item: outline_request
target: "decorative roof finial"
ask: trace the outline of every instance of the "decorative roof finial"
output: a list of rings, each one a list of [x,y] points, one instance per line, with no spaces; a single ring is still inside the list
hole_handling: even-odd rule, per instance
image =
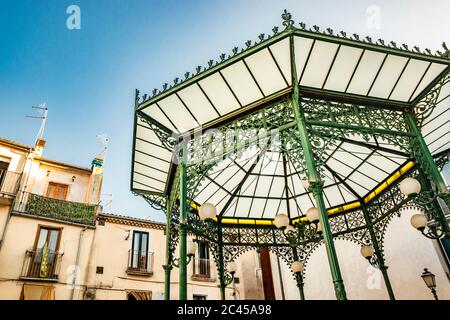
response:
[[[136,105],[139,104],[140,97],[139,95],[140,93],[138,89],[136,87],[135,92],[135,103]]]
[[[282,24],[287,28],[288,28],[294,25],[294,21],[292,19],[292,15],[285,9],[281,16],[283,20]]]

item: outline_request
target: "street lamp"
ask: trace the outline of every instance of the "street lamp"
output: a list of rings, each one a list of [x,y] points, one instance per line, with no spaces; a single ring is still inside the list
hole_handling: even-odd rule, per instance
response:
[[[430,239],[438,239],[445,235],[444,234],[444,233],[441,228],[440,228],[436,225],[430,225],[429,221],[426,215],[421,210],[417,210],[417,213],[416,213],[411,217],[410,222],[413,227],[419,231],[426,237]]]
[[[416,178],[408,177],[401,181],[399,185],[400,191],[405,196],[413,198],[415,203],[421,206],[426,207],[430,205],[437,197],[438,193],[434,185],[431,182],[431,188],[428,190],[421,191],[421,184]],[[412,226],[419,231],[426,237],[430,239],[438,239],[445,235],[445,230],[446,226],[438,222],[431,224],[428,218],[422,210],[417,210],[416,214],[412,215],[411,222]]]
[[[431,291],[435,300],[439,300],[435,289],[436,288],[435,275],[429,271],[428,270],[427,268],[424,268],[424,271],[421,276],[427,286]]]
[[[188,241],[187,244],[186,250],[187,258],[186,265],[188,265],[194,256],[196,252],[196,245],[194,241]],[[172,264],[173,266],[178,268],[179,266],[179,258],[173,258],[172,260]]]
[[[291,225],[289,217],[283,213],[279,213],[274,217],[273,223],[277,228],[281,230],[284,236],[287,241],[292,247],[296,247],[308,240],[311,241],[318,241],[321,239],[322,231],[322,227],[319,221],[319,210],[314,207],[307,209],[306,216],[308,222],[300,221],[294,225]]]
[[[364,258],[368,260],[368,261],[372,266],[376,268],[381,269],[380,263],[379,263],[377,255],[375,255],[375,253],[374,248],[370,245],[363,245],[360,250],[361,254]]]
[[[229,262],[226,268],[227,269],[223,271],[223,284],[222,282],[217,286],[223,288],[224,291],[226,287],[232,283],[233,283],[233,295],[236,299],[235,293],[236,289],[234,283],[235,274],[237,270],[237,266],[236,262],[232,261],[233,262]],[[225,299],[224,296],[223,299]]]
[[[302,273],[304,270],[304,262],[300,261],[294,261],[291,265],[291,269],[295,276],[297,282],[297,286],[299,289],[300,298],[301,300],[305,300],[304,291],[303,289],[304,285],[303,280]]]

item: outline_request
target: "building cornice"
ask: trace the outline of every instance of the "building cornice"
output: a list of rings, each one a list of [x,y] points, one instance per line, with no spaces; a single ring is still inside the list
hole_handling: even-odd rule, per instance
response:
[[[97,216],[97,220],[100,221],[102,220],[106,222],[112,223],[132,226],[137,227],[148,228],[160,230],[165,230],[165,223],[158,222],[150,220],[137,218],[126,216],[118,215],[107,213],[102,213]]]

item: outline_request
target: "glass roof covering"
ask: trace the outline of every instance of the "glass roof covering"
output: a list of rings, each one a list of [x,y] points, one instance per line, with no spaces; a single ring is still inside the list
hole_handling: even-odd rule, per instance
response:
[[[302,23],[300,28],[288,28],[267,38],[260,36],[260,42],[241,51],[235,48],[230,56],[221,55],[221,62],[210,61],[208,69],[197,68],[197,74],[186,73],[184,81],[176,79],[171,87],[165,84],[163,92],[155,90],[153,96],[137,101],[133,158],[132,191],[158,195],[167,194],[175,166],[172,162],[172,150],[165,140],[171,135],[187,135],[199,130],[222,125],[246,112],[258,109],[290,92],[292,88],[290,41],[289,37],[293,37],[297,77],[302,97],[328,96],[376,103],[383,107],[402,107],[413,108],[436,83],[448,73],[450,61],[447,56],[421,52],[417,49],[397,48],[394,43],[387,47],[381,39],[375,45],[370,39],[362,41],[355,35],[351,40],[343,32],[338,36],[323,32],[307,30]],[[313,206],[312,196],[305,191],[302,182],[304,175],[297,169],[289,155],[275,149],[268,150],[256,147],[248,149],[245,156],[231,156],[220,162],[207,173],[193,197],[196,203],[212,202],[224,217],[271,219],[279,212],[286,212],[293,218],[303,216],[308,208]],[[326,159],[323,168],[325,202],[328,208],[341,206],[365,197],[376,187],[408,162],[408,156],[394,143],[372,136],[368,140],[356,135],[350,139],[344,139],[323,151]],[[436,107],[423,124],[423,133],[432,153],[437,153],[450,147],[449,123],[450,119],[450,83],[440,91]],[[152,129],[153,124],[166,134],[158,136]]]

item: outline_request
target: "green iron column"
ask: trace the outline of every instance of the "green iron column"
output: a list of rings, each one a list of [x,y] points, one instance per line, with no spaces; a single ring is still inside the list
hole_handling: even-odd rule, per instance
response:
[[[304,285],[302,273],[297,273],[299,274],[295,274],[296,279],[297,283],[297,286],[299,289],[300,300],[305,300],[304,289]],[[297,248],[292,248],[294,261],[299,261],[298,258]]]
[[[320,213],[320,221],[322,225],[323,233],[323,237],[326,249],[337,299],[342,300],[346,300],[346,294],[334,245],[333,238],[323,197],[323,182],[318,174],[310,140],[309,140],[305,117],[303,110],[300,105],[299,90],[299,86],[295,61],[294,39],[291,34],[290,39],[291,65],[293,91],[292,96],[292,105],[300,136],[302,149],[306,163],[308,178],[310,185],[309,191],[313,192],[316,203]]]
[[[181,142],[179,165],[180,183],[179,188],[180,214],[179,237],[179,300],[187,300],[187,231],[187,213],[188,209],[187,192],[187,185],[186,162],[186,146],[184,141]]]
[[[382,273],[383,277],[390,300],[395,300],[395,296],[391,285],[387,270],[388,267],[384,265],[384,258],[380,247],[373,227],[373,223],[369,213],[365,205],[362,203],[362,209],[365,221],[370,234],[374,251],[377,259],[379,268]]]
[[[170,300],[170,278],[172,267],[171,254],[170,250],[171,240],[170,234],[171,236],[171,207],[170,198],[167,199],[166,218],[166,226],[165,230],[166,234],[166,251],[165,256],[166,264],[163,266],[164,270],[165,278],[165,282],[164,299],[166,300]]]
[[[223,234],[221,222],[221,218],[218,218],[218,255],[219,255],[218,259],[219,265],[218,267],[220,284],[219,283],[220,290],[221,300],[226,300],[225,295],[226,286],[225,281],[225,276],[224,274],[225,272],[223,254]]]
[[[415,137],[413,148],[414,148],[416,161],[419,161],[419,166],[424,172],[425,176],[435,184],[437,188],[438,196],[442,198],[449,209],[450,207],[450,193],[448,192],[446,184],[433,158],[423,137],[417,124],[417,120],[414,113],[409,111],[404,112],[406,122],[410,131]],[[440,209],[435,211],[438,216],[436,218],[440,223],[447,237],[450,237],[450,227],[443,212]]]

